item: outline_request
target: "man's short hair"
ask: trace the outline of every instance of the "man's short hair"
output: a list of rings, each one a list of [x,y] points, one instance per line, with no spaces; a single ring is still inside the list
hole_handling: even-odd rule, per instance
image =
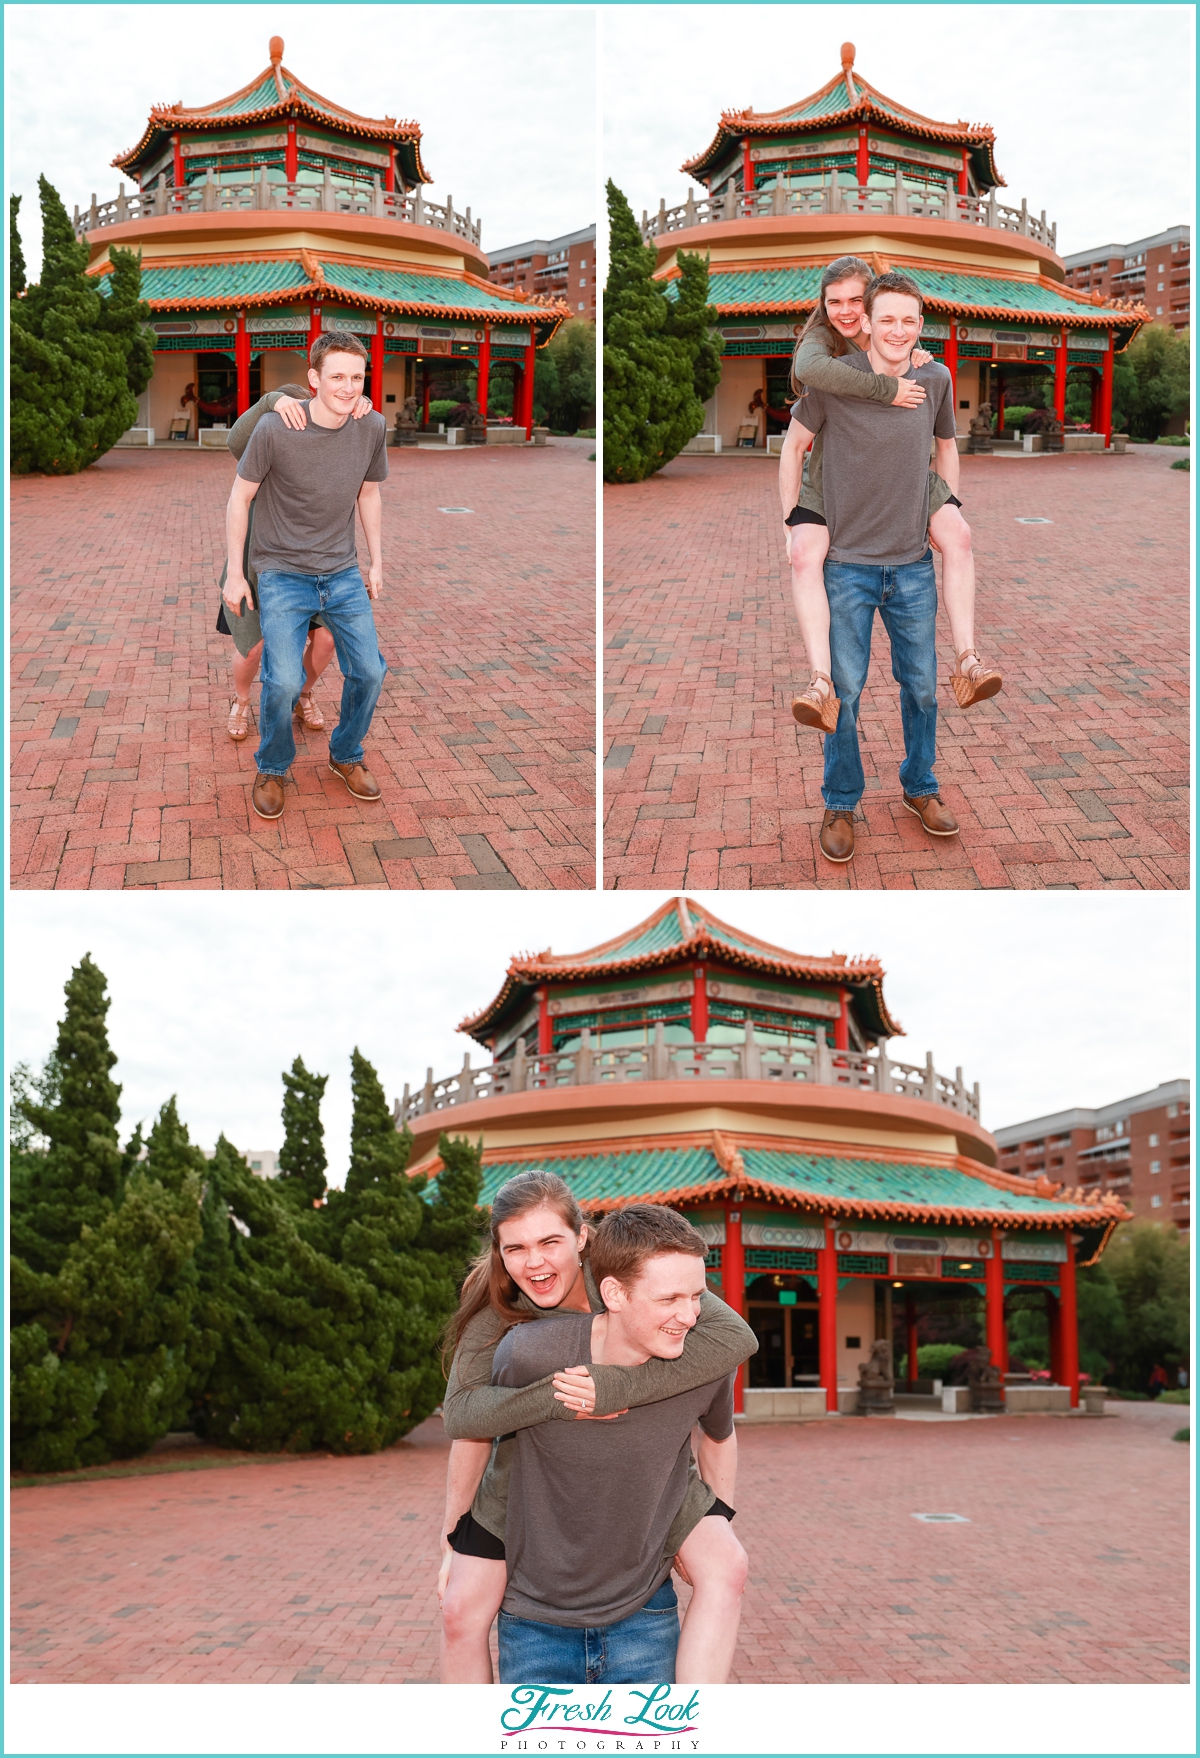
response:
[[[597,1287],[607,1277],[613,1277],[627,1288],[635,1281],[650,1258],[669,1253],[682,1253],[702,1257],[706,1255],[707,1247],[701,1235],[677,1212],[658,1204],[635,1203],[610,1213],[601,1223],[590,1239],[590,1260]]]
[[[320,374],[323,361],[327,355],[333,352],[343,352],[356,355],[366,362],[369,358],[367,349],[360,339],[351,333],[332,330],[323,332],[314,340],[309,351],[309,366]]]
[[[870,317],[876,299],[881,295],[887,293],[901,294],[913,298],[917,301],[919,313],[923,312],[923,297],[916,283],[908,276],[898,271],[890,271],[877,277],[866,287],[864,295],[864,309]]]

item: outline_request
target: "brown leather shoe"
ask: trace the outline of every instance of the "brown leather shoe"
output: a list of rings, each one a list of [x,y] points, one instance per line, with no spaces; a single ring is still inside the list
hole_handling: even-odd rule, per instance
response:
[[[258,773],[252,791],[251,802],[254,810],[262,819],[273,820],[282,816],[285,808],[285,797],[282,779],[270,774]]]
[[[827,809],[824,815],[818,844],[826,858],[835,863],[848,863],[854,856],[854,812],[850,810]]]
[[[937,795],[911,798],[904,793],[903,802],[907,809],[916,815],[930,834],[940,836],[951,836],[959,833],[959,826],[953,815]]]
[[[381,790],[368,770],[361,764],[352,765],[336,763],[331,757],[329,764],[330,771],[341,777],[348,790],[357,799],[368,802],[378,801],[381,797]]]

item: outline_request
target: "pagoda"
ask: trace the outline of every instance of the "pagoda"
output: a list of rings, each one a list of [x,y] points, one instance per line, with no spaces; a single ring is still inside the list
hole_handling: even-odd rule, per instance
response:
[[[761,1347],[743,1372],[738,1409],[771,1395],[776,1413],[817,1414],[844,1409],[877,1337],[907,1339],[910,1365],[922,1315],[939,1312],[983,1336],[1001,1373],[1007,1369],[1006,1310],[1032,1299],[1047,1305],[1055,1380],[1079,1404],[1075,1267],[1095,1261],[1125,1210],[1117,1198],[1024,1179],[998,1171],[996,1142],[980,1123],[979,1089],[936,1071],[931,1054],[919,1065],[892,1059],[887,1045],[902,1032],[884,996],[884,973],[877,959],[802,955],[769,944],[722,922],[694,900],[677,896],[627,932],[578,954],[515,956],[494,999],[458,1027],[491,1055],[489,1063],[427,1080],[396,1103],[396,1123],[414,1134],[411,1171],[437,1176],[442,1131],[483,1140],[484,1202],[513,1174],[536,1165],[559,1174],[593,1215],[639,1200],[676,1206],[708,1242],[710,1283],[756,1328]]]
[[[658,251],[657,276],[669,282],[678,277],[677,251],[697,251],[710,257],[710,297],[718,312],[724,366],[721,383],[708,406],[705,430],[734,445],[751,404],[765,405],[756,444],[787,428],[789,363],[797,335],[814,306],[823,269],[840,255],[860,255],[877,273],[900,269],[919,285],[926,305],[921,345],[945,363],[953,378],[960,435],[982,402],[989,402],[1003,425],[1003,406],[1038,394],[1064,421],[1068,378],[1085,380],[1091,388],[1091,430],[1112,438],[1112,361],[1150,317],[1141,304],[1104,301],[1067,287],[1054,224],[1027,207],[1005,204],[989,125],[932,120],[886,96],[856,71],[854,44],[842,45],[840,72],[809,96],[769,114],[743,108],[724,112],[710,145],[681,167],[706,193],[642,218],[643,235]]]
[[[198,428],[227,426],[265,392],[305,378],[307,349],[324,328],[356,333],[370,350],[369,396],[389,420],[409,396],[421,398],[427,423],[431,388],[473,381],[475,399],[486,409],[489,375],[500,368],[514,376],[514,422],[532,434],[534,355],[570,312],[557,298],[504,291],[491,283],[479,223],[467,209],[425,201],[422,189],[429,181],[417,122],[364,117],[319,94],[283,65],[283,39],[273,37],[267,67],[232,95],[205,106],[155,105],[136,145],[112,161],[134,184],[111,201],[75,211],[76,233],[90,245],[89,274],[105,277],[114,245],[142,251],[142,291],[151,308],[156,373],[141,400],[140,424],[162,438],[199,438]]]

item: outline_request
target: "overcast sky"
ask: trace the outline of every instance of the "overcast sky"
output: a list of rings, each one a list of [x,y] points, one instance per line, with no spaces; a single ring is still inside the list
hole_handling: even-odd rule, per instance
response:
[[[120,175],[110,160],[138,142],[154,102],[206,105],[233,93],[269,66],[269,37],[284,37],[284,65],[320,94],[366,116],[417,120],[423,129],[422,158],[435,181],[425,194],[482,217],[485,251],[586,227],[595,217],[595,14],[591,7],[538,7],[414,5],[251,5],[18,5],[5,7],[6,136],[9,189],[22,195],[21,232],[28,265],[41,263],[36,181],[40,172],[57,188],[67,208],[116,197]]]
[[[243,1151],[280,1146],[281,1071],[297,1056],[330,1079],[323,1110],[332,1175],[340,1183],[349,1154],[349,1053],[356,1044],[378,1069],[390,1102],[405,1085],[454,1072],[468,1048],[477,1066],[488,1058],[453,1028],[494,996],[514,951],[580,951],[634,925],[662,900],[649,894],[367,894],[350,898],[277,893],[122,895],[13,893],[7,902],[8,1057],[39,1063],[52,1047],[70,968],[88,951],[110,980],[110,1040],[117,1055],[125,1131],[175,1093],[194,1140],[209,1148],[222,1129]],[[859,892],[781,895],[697,894],[719,917],[778,945],[810,953],[877,954],[886,968],[885,997],[907,1034],[889,1046],[895,1059],[919,1062],[932,1049],[938,1070],[981,1084],[985,1123],[991,1129],[1073,1105],[1102,1105],[1187,1074],[1192,1064],[1191,905],[1188,896],[1066,893],[897,895]]]
[[[1008,186],[1000,198],[1019,208],[1022,197],[1057,224],[1060,255],[1112,241],[1123,242],[1190,221],[1193,197],[1194,8],[1190,5],[1039,5],[618,5],[601,7],[604,56],[605,171],[626,194],[635,213],[684,201],[690,182],[677,168],[712,141],[722,110],[746,107],[772,112],[811,94],[839,72],[841,43],[854,42],[859,73],[886,95],[935,120],[987,122],[996,132],[996,163]]]

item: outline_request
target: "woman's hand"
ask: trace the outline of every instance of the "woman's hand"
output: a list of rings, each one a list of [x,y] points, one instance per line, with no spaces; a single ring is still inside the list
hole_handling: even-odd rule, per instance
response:
[[[900,378],[897,382],[897,392],[892,406],[898,408],[912,408],[920,406],[926,399],[926,391],[915,380]]]
[[[371,399],[365,395],[360,397],[358,402],[355,408],[352,412],[352,418],[356,420],[360,419],[367,413],[371,412],[373,407]]]
[[[693,1583],[684,1566],[678,1553],[673,1560],[673,1570],[687,1586],[692,1587]]]
[[[436,1583],[439,1605],[442,1603],[454,1552],[446,1539],[442,1538],[442,1556]]]
[[[580,1365],[553,1375],[554,1397],[582,1416],[590,1416],[595,1413],[596,1387],[587,1366]]]
[[[917,345],[913,350],[910,358],[913,368],[920,368],[935,358],[933,354]]]
[[[275,411],[289,428],[295,431],[303,431],[307,423],[306,402],[283,393],[278,399],[275,406]]]

